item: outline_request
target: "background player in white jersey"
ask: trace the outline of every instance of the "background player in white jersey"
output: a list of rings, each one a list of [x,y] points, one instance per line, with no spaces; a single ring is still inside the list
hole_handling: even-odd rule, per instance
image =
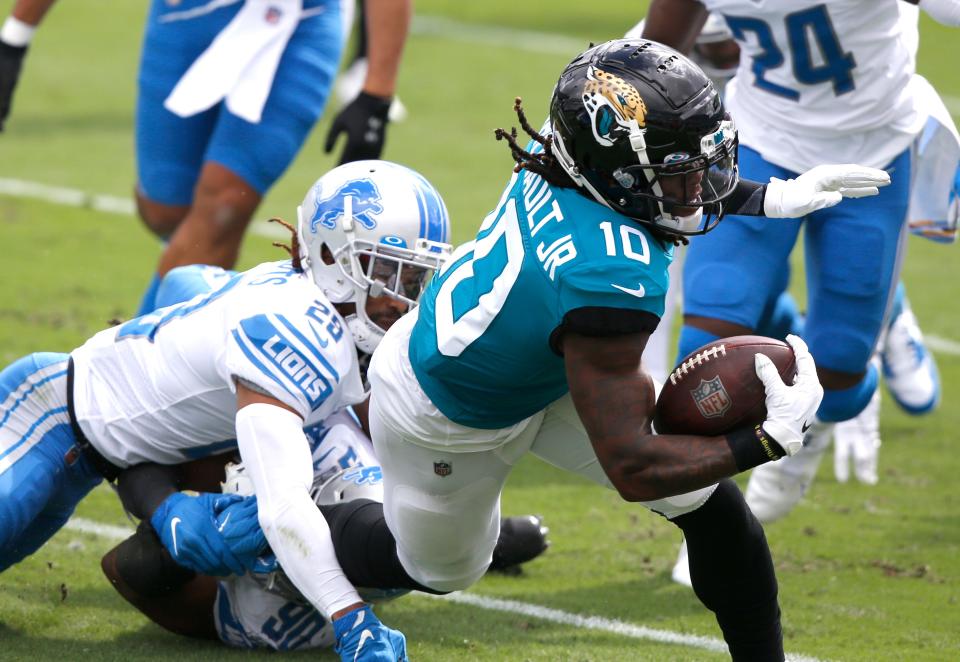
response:
[[[150,312],[160,278],[175,266],[198,263],[232,267],[237,258],[244,232],[261,200],[293,160],[323,111],[339,62],[352,11],[352,0],[176,0],[151,0],[137,80],[136,143],[137,178],[135,194],[138,212],[147,229],[167,242],[137,314]],[[324,146],[329,153],[342,133],[348,135],[340,162],[379,158],[383,150],[389,109],[412,12],[412,0],[368,0],[366,14],[369,36],[370,63],[360,94],[334,118]],[[0,131],[7,115],[21,66],[36,27],[56,0],[18,0],[0,32]]]
[[[785,463],[758,468],[751,478],[747,500],[763,522],[780,517],[798,501],[809,484],[830,437],[833,422],[853,419],[873,398],[879,370],[869,362],[888,317],[909,323],[892,304],[908,214],[947,220],[959,155],[956,132],[946,111],[933,112],[940,100],[926,81],[914,74],[917,39],[916,9],[899,0],[872,2],[841,0],[825,4],[802,0],[776,3],[741,0],[654,0],[648,13],[645,36],[687,49],[710,9],[723,15],[742,49],[739,72],[726,91],[732,115],[743,128],[743,175],[759,179],[790,177],[824,158],[836,163],[853,160],[893,172],[893,184],[874,199],[857,201],[841,208],[821,210],[781,225],[759,225],[747,218],[732,218],[706,240],[691,247],[684,273],[684,323],[680,343],[680,356],[717,337],[749,333],[762,328],[788,282],[787,259],[803,221],[805,226],[808,308],[803,333],[816,360],[826,393],[803,453]],[[913,362],[926,388],[897,401],[920,412],[936,405],[938,392],[930,358]],[[947,123],[937,141],[920,141],[946,148],[914,164],[910,146],[933,124]],[[857,476],[875,481],[875,460],[860,455]],[[843,478],[849,446],[842,442],[836,467]],[[914,338],[896,338],[898,346],[919,347]],[[934,13],[952,2],[929,3]],[[889,361],[888,373],[896,382],[897,372]]]
[[[364,655],[378,652],[396,660],[405,655],[402,635],[383,626],[362,601],[337,562],[327,525],[308,494],[313,478],[309,447],[302,428],[365,398],[351,328],[368,339],[384,332],[367,315],[367,296],[387,303],[393,321],[413,305],[427,276],[443,261],[450,224],[440,195],[418,173],[388,162],[358,162],[331,171],[310,189],[301,208],[290,261],[264,264],[234,277],[214,291],[101,332],[70,354],[32,354],[0,372],[0,570],[38,549],[66,521],[78,501],[104,477],[111,480],[143,463],[171,464],[236,446],[258,494],[258,518],[278,560],[303,595],[337,627],[339,653],[351,659],[358,644],[367,642]],[[204,573],[242,572],[235,555],[224,549],[212,517],[224,514],[216,500],[176,493],[163,500],[150,521],[176,560]],[[321,227],[339,229],[342,245],[329,246],[316,231]],[[346,321],[334,306],[338,303],[348,315]]]
[[[356,585],[375,586],[376,558],[398,559],[411,580],[439,591],[461,590],[476,581],[488,566],[498,533],[500,491],[513,466],[527,452],[609,487],[670,519],[691,536],[698,596],[714,612],[736,659],[775,659],[783,656],[774,571],[762,530],[728,476],[799,449],[803,424],[818,405],[821,392],[812,362],[801,341],[792,338],[801,373],[794,386],[783,385],[764,356],[756,360],[768,392],[765,425],[721,437],[659,436],[651,432],[654,386],[640,365],[644,346],[661,313],[674,240],[709,231],[728,209],[779,217],[840,202],[842,195],[870,195],[887,182],[886,174],[852,165],[820,169],[792,181],[763,185],[739,180],[736,168],[736,132],[707,76],[684,56],[652,41],[620,40],[601,44],[578,56],[563,72],[554,91],[546,137],[531,128],[517,106],[522,128],[535,140],[526,151],[516,141],[516,132],[497,134],[507,140],[518,166],[495,210],[483,221],[475,241],[458,249],[427,288],[416,311],[392,326],[371,361],[370,429],[384,477],[386,526],[397,544],[375,549],[365,545],[370,531],[339,525],[351,513],[350,503],[323,509],[340,549],[363,549],[367,559],[353,563],[342,554],[345,569]]]

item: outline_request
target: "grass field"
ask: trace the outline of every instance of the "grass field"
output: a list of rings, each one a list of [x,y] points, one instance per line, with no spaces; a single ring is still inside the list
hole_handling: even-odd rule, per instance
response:
[[[938,353],[945,403],[935,415],[917,420],[899,413],[884,393],[881,483],[875,487],[836,484],[826,461],[811,493],[791,517],[767,528],[779,575],[787,651],[823,660],[960,660],[960,498],[957,494],[960,360],[955,350]],[[419,0],[418,19],[404,62],[400,91],[411,117],[391,130],[385,157],[413,166],[433,181],[448,201],[458,242],[467,239],[498,197],[512,165],[504,145],[493,141],[492,129],[512,123],[512,98],[523,95],[531,118],[542,117],[555,76],[580,46],[625,32],[646,3],[606,3]],[[0,176],[128,198],[135,180],[132,134],[135,74],[145,1],[64,2],[53,11],[30,53],[7,132],[0,136]],[[486,577],[469,594],[510,600],[687,635],[719,637],[718,628],[690,591],[670,582],[669,573],[680,538],[675,527],[609,493],[534,460],[525,460],[511,478],[503,500],[506,513],[535,512],[546,516],[554,546],[519,577]],[[30,351],[70,351],[112,318],[131,316],[160,250],[132,216],[0,194],[0,366]],[[99,557],[115,543],[106,537],[65,529],[30,559],[0,576],[0,660],[269,659],[177,638],[146,622],[113,591],[99,572]],[[663,643],[516,614],[414,596],[381,607],[380,614],[407,634],[412,660],[714,660],[724,656],[697,646]],[[913,304],[928,334],[960,341],[957,249],[912,239],[904,273]],[[326,123],[321,123],[297,160],[266,199],[258,215],[291,217],[307,186],[335,162],[321,150]],[[920,69],[956,107],[960,98],[960,36],[923,18]],[[97,489],[78,509],[78,516],[104,524],[130,526],[111,491]],[[249,234],[240,266],[281,256],[262,235]]]

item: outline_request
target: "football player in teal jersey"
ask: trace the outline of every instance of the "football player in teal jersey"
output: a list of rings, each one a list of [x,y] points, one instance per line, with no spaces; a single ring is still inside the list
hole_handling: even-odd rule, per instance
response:
[[[800,339],[790,337],[800,372],[794,384],[784,385],[767,357],[757,355],[757,372],[766,389],[766,422],[717,437],[658,435],[651,429],[656,389],[640,363],[645,344],[662,313],[674,243],[710,230],[729,212],[781,217],[836,204],[845,196],[870,196],[889,181],[885,172],[857,166],[821,166],[793,180],[759,184],[738,179],[736,132],[712,83],[694,63],[670,48],[645,40],[617,40],[592,47],[566,66],[553,93],[549,121],[542,135],[531,127],[516,104],[521,125],[534,141],[524,150],[513,133],[497,132],[509,145],[517,166],[495,210],[482,223],[474,241],[457,249],[426,289],[417,309],[392,325],[370,363],[370,428],[385,483],[384,520],[374,522],[352,502],[323,508],[345,573],[357,585],[377,587],[420,586],[439,592],[465,589],[484,574],[498,537],[500,493],[513,466],[527,452],[611,488],[674,522],[688,537],[696,594],[716,616],[734,659],[783,659],[776,578],[763,532],[729,476],[795,452],[823,394],[809,353]],[[385,527],[390,536],[370,532]]]

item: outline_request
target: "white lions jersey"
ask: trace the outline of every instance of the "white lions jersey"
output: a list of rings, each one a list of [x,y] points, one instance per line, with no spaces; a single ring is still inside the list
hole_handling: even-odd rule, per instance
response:
[[[759,151],[767,161],[800,173],[820,163],[857,163],[882,168],[909,146],[926,119],[914,77],[917,36],[917,7],[895,0],[701,0],[708,10],[721,13],[742,50],[737,76],[727,88],[726,104],[738,126],[741,143]]]
[[[343,319],[309,277],[295,271],[289,261],[264,264],[236,275],[217,289],[101,332],[71,354],[75,365],[74,402],[78,423],[89,440],[108,460],[121,467],[146,462],[173,464],[235,446],[236,379],[240,378],[294,409],[308,424],[322,420],[335,411],[365,399],[353,341]]]
[[[309,604],[291,601],[267,590],[249,574],[238,577],[231,577],[219,582],[217,597],[214,606],[214,616],[216,629],[221,640],[231,646],[243,648],[269,648],[277,650],[294,650],[333,646],[334,640],[333,626]],[[318,425],[309,427],[305,431],[311,445],[315,478],[321,481],[343,469],[355,468],[343,475],[342,479],[379,487],[381,474],[371,443],[351,416],[345,411],[340,411]],[[370,490],[372,498],[379,493],[374,490]]]

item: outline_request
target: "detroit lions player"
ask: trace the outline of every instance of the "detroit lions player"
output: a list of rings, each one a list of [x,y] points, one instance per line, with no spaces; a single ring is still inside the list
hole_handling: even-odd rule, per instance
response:
[[[321,114],[338,67],[352,3],[339,0],[185,0],[174,2],[151,0],[139,69],[136,121],[137,178],[136,199],[139,215],[149,230],[167,242],[138,314],[152,311],[156,287],[162,275],[177,265],[200,263],[232,267],[237,258],[244,231],[264,195],[292,161]],[[369,69],[361,92],[333,121],[325,146],[330,153],[340,133],[348,134],[341,162],[377,158],[383,149],[388,113],[412,10],[411,0],[369,0],[366,11],[369,36]],[[18,0],[0,32],[0,128],[6,116],[22,62],[35,29],[55,0]]]
[[[564,70],[554,90],[546,137],[531,128],[517,107],[522,126],[535,141],[526,150],[502,130],[518,165],[498,204],[481,225],[476,240],[458,249],[426,290],[417,309],[388,330],[371,363],[370,429],[384,478],[383,514],[396,544],[370,550],[368,530],[340,525],[355,509],[351,503],[325,508],[345,570],[357,586],[397,586],[374,578],[381,564],[398,558],[408,580],[444,592],[468,587],[485,572],[497,539],[500,493],[513,465],[528,451],[606,486],[670,519],[689,535],[698,595],[715,613],[735,658],[776,659],[783,655],[773,567],[763,534],[729,475],[799,450],[803,426],[819,404],[821,392],[812,361],[801,340],[790,338],[801,369],[795,385],[782,384],[767,357],[757,357],[757,370],[767,389],[768,420],[762,425],[723,437],[659,436],[650,431],[655,389],[640,365],[644,346],[661,313],[674,240],[709,231],[728,210],[782,217],[840,202],[842,195],[870,195],[889,180],[885,173],[850,165],[817,169],[796,179],[762,185],[738,179],[735,131],[710,80],[692,62],[672,49],[644,40],[616,40],[584,51]],[[351,549],[362,551],[368,558],[354,561]]]
[[[172,464],[227,448],[238,447],[258,496],[258,516],[267,540],[291,580],[317,609],[336,624],[340,654],[351,658],[357,645],[369,640],[366,649],[388,651],[391,659],[403,659],[403,636],[383,626],[364,604],[337,562],[327,525],[308,494],[313,480],[309,447],[302,428],[365,398],[350,326],[374,327],[362,299],[349,302],[355,287],[373,298],[388,297],[395,319],[413,304],[426,277],[443,261],[449,222],[440,195],[418,174],[394,163],[366,161],[339,167],[321,178],[309,191],[301,209],[292,260],[265,264],[235,276],[214,291],[98,333],[71,354],[36,353],[18,361],[0,373],[0,570],[38,549],[66,521],[78,501],[103,478],[113,479],[143,463]],[[209,574],[243,573],[234,554],[218,547],[214,515],[223,515],[216,499],[175,493],[158,505],[150,521],[176,560]],[[316,231],[323,226],[337,226],[344,239],[341,246],[328,246]],[[347,264],[351,290],[326,275],[335,263]],[[215,551],[211,560],[193,551]],[[338,303],[348,315],[346,321],[334,306]]]
[[[870,361],[888,314],[902,256],[905,222],[914,199],[921,197],[939,218],[947,218],[949,194],[957,167],[955,129],[939,164],[917,178],[910,148],[928,123],[939,100],[927,82],[915,74],[916,20],[904,20],[904,14],[918,11],[900,0],[839,0],[828,3],[800,0],[775,3],[744,0],[654,0],[648,13],[644,35],[686,49],[708,10],[722,13],[743,50],[738,73],[726,90],[732,115],[743,128],[743,174],[760,180],[789,177],[826,158],[832,162],[856,161],[889,170],[894,182],[876,198],[807,214],[782,224],[759,224],[748,218],[732,218],[704,241],[691,245],[684,272],[684,324],[679,351],[680,356],[718,337],[753,332],[784,289],[789,272],[784,268],[800,229],[804,225],[808,309],[804,330],[826,391],[817,415],[820,422],[809,431],[805,451],[785,462],[758,468],[751,477],[747,501],[764,522],[782,516],[797,502],[812,479],[835,422],[851,419],[866,407],[875,392],[878,370]],[[949,7],[960,7],[956,0],[925,0],[919,4],[939,20],[951,23]],[[936,389],[927,389],[924,408],[935,404]]]
[[[286,651],[332,646],[335,630],[291,584],[281,569],[267,571],[258,566],[255,573],[220,578],[198,575],[172,562],[148,524],[143,523],[135,534],[108,552],[101,561],[104,572],[121,595],[152,620],[172,632],[186,636],[217,639],[230,646],[244,648],[267,648]],[[371,442],[354,418],[343,410],[305,430],[312,449],[314,480],[312,493],[319,506],[360,498],[382,502],[382,482]],[[546,529],[535,516],[505,518],[494,556],[498,569],[508,570],[535,558],[547,548]],[[178,483],[202,490],[219,490],[218,484],[204,483],[197,465],[208,463],[206,459],[175,470],[166,489],[172,492]],[[242,465],[228,465],[222,490],[250,495],[253,489]],[[192,288],[197,279],[181,272],[193,266],[172,271],[161,286],[161,294],[172,278]],[[407,591],[374,592],[359,590],[364,599],[393,598]],[[223,478],[223,462],[215,466],[216,481]]]

